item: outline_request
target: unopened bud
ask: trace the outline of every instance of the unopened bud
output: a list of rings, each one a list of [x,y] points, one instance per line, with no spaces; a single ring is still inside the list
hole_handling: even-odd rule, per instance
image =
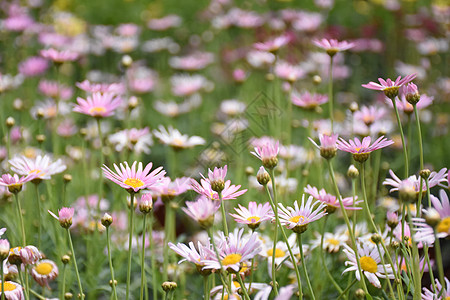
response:
[[[39,120],[40,119],[44,118],[45,114],[44,110],[42,108],[38,108],[36,114],[36,116]]]
[[[428,208],[425,214],[425,219],[427,224],[434,228],[440,224],[441,222],[441,217],[438,211],[435,209],[431,207],[429,208]],[[440,232],[439,229],[438,227],[438,232]]]
[[[313,80],[313,84],[318,85],[322,82],[322,78],[318,75],[314,75],[312,79]]]
[[[247,176],[249,176],[253,174],[254,174],[254,170],[251,166],[248,166],[245,168],[245,172]]]
[[[139,103],[139,101],[137,97],[133,96],[129,98],[128,103],[128,108],[131,110],[137,107]]]
[[[260,183],[262,185],[267,185],[268,181],[269,183],[271,179],[269,173],[263,168],[265,167],[260,167],[259,172],[258,170],[257,177],[258,183]]]
[[[10,250],[10,245],[8,240],[4,239],[0,239],[0,263],[8,257]]]
[[[274,74],[272,73],[267,73],[265,77],[267,81],[273,81],[275,78]]]
[[[113,219],[112,216],[107,213],[104,213],[103,217],[101,219],[101,224],[106,227],[108,227],[113,223]]]
[[[73,294],[69,292],[68,292],[64,294],[64,299],[68,300],[73,298]]]
[[[113,284],[113,281],[111,280],[109,280],[109,284],[112,288]],[[117,286],[118,283],[117,280],[114,280],[114,286]]]
[[[373,234],[371,237],[371,241],[375,243],[376,244],[380,243],[382,239],[382,237],[378,234]]]
[[[357,102],[354,102],[350,103],[350,104],[349,108],[352,113],[356,112],[359,108],[359,107]]]
[[[69,263],[71,259],[69,255],[63,255],[61,259],[61,261],[63,264],[67,264]]]
[[[400,245],[399,242],[395,241],[393,241],[390,243],[390,247],[395,250],[396,249],[398,249]]]
[[[85,128],[81,128],[79,131],[80,135],[82,136],[86,136],[88,132],[89,131]]]
[[[162,289],[166,292],[174,290],[177,288],[177,283],[175,282],[169,282],[167,281],[162,283]]]
[[[357,168],[352,164],[348,169],[347,174],[347,176],[353,179],[355,179],[359,177],[359,172]]]
[[[420,171],[419,174],[421,178],[425,179],[425,180],[429,178],[431,174],[431,171],[428,169],[424,169]]]
[[[128,55],[124,55],[121,60],[122,65],[126,68],[130,67],[133,62],[133,59]]]
[[[41,144],[46,140],[46,136],[42,134],[40,134],[36,136],[36,141]]]
[[[365,294],[364,290],[363,290],[360,288],[356,290],[355,293],[356,298],[360,299],[364,299],[365,298]]]
[[[153,207],[152,197],[151,194],[142,194],[141,199],[139,203],[139,209],[141,213],[147,214],[151,212]]]
[[[63,179],[65,183],[68,183],[72,181],[72,176],[69,174],[64,174]]]
[[[8,117],[6,120],[6,126],[9,128],[13,127],[15,124],[15,119],[12,117]]]

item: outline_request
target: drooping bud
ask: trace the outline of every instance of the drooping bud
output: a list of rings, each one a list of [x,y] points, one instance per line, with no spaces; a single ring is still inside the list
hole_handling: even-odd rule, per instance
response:
[[[261,166],[257,174],[257,177],[258,183],[264,186],[267,185],[268,181],[269,183],[271,179],[269,173]]]
[[[402,86],[402,91],[405,96],[405,99],[412,105],[414,105],[418,103],[420,99],[420,94],[417,87],[414,83],[408,83],[407,85]]]
[[[347,176],[353,179],[355,179],[359,177],[359,171],[353,164],[348,168],[347,175]]]

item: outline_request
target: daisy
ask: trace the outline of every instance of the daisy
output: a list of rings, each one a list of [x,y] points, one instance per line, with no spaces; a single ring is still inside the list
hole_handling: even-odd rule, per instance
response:
[[[153,164],[149,162],[143,170],[143,163],[141,162],[134,161],[130,169],[128,162],[120,163],[119,167],[114,163],[114,167],[117,173],[115,173],[105,165],[102,168],[105,177],[109,179],[120,186],[124,188],[131,193],[138,193],[141,189],[152,188],[166,173],[162,167],[157,168],[150,173]],[[136,163],[138,168],[136,170]]]
[[[242,205],[238,204],[239,208],[234,208],[237,214],[230,213],[231,216],[234,217],[237,223],[245,224],[251,229],[256,229],[263,221],[271,220],[272,212],[271,207],[269,202],[262,204],[258,204],[255,202],[249,202],[248,209]]]
[[[181,262],[187,261],[193,263],[201,274],[208,275],[210,274],[210,270],[202,270],[205,265],[203,261],[212,259],[211,253],[213,253],[211,243],[210,245],[209,240],[205,246],[201,242],[197,242],[197,250],[193,242],[189,242],[189,247],[183,243],[179,243],[176,245],[170,242],[168,244],[170,248],[179,255],[183,257],[178,263],[183,263]]]
[[[443,288],[441,284],[438,279],[435,279],[436,291],[432,292],[433,287],[431,286],[430,290],[424,287],[422,290],[423,290],[422,296],[422,300],[429,300],[444,299],[448,299],[450,296],[450,281],[446,278],[444,278],[446,286],[443,293],[441,295],[442,288]],[[443,297],[441,298],[438,297]]]
[[[214,254],[212,258],[208,260],[204,260],[205,265],[203,269],[218,269],[222,268],[230,272],[239,272],[243,263],[249,261],[261,251],[261,243],[256,232],[243,237],[244,229],[238,229],[237,228],[232,232],[226,238],[223,232],[219,232],[219,236],[215,237],[217,240],[219,258]]]
[[[324,250],[330,253],[334,253],[338,252],[341,247],[345,244],[346,244],[349,239],[348,235],[343,231],[338,232],[334,233],[326,232],[324,233],[323,242],[323,250]],[[311,245],[311,249],[313,249],[317,247],[320,247],[322,238],[322,236],[316,232],[315,235],[316,235],[316,239],[312,241]]]
[[[158,130],[154,130],[153,133],[159,140],[162,143],[171,146],[173,149],[178,150],[189,148],[199,145],[205,144],[205,140],[201,137],[197,136],[188,137],[190,136],[181,134],[177,129],[175,129],[171,126],[169,126],[167,131],[163,126],[159,125]]]
[[[23,287],[17,283],[10,281],[5,281],[3,284],[5,289],[4,293],[5,299],[24,300]],[[0,291],[0,297],[2,296],[3,292],[4,291]]]
[[[429,187],[431,188],[441,183],[446,181],[446,175],[447,168],[443,168],[438,172],[432,171],[428,179]],[[390,174],[392,178],[386,178],[382,185],[393,186],[389,191],[391,193],[399,190],[400,185],[402,184],[402,180],[396,176],[392,170],[389,170],[389,174]],[[419,176],[413,175],[407,178],[406,180],[413,184],[414,189],[417,194],[420,192],[420,185],[422,180],[422,191],[426,193],[426,184],[424,180]]]
[[[369,247],[365,244],[357,245],[358,250],[359,262],[361,266],[362,271],[371,284],[378,288],[382,288],[380,282],[378,278],[384,278],[395,279],[392,268],[390,265],[382,265],[380,255],[384,255],[384,251],[380,250],[380,254],[377,248]],[[343,250],[349,260],[345,262],[346,266],[351,265],[343,271],[343,273],[351,271],[355,271],[355,275],[358,281],[362,280],[358,271],[358,264],[356,260],[355,251],[345,244]],[[386,269],[387,275],[385,272]]]
[[[284,264],[290,268],[295,268],[291,260],[289,251],[288,246],[289,245],[296,260],[294,263],[299,264],[300,254],[299,248],[297,244],[297,235],[293,232],[288,238],[288,243],[281,241],[277,241],[275,248],[275,265],[278,266],[281,264]],[[267,241],[262,244],[262,249],[259,255],[267,259],[269,276],[272,278],[272,265],[273,253],[274,249],[272,241]],[[307,245],[302,245],[304,251],[307,251]]]
[[[241,286],[238,281],[233,281],[231,285],[231,295],[228,294],[227,289],[220,285],[216,286],[210,290],[210,294],[214,295],[213,300],[220,300],[224,299],[237,300],[243,299],[240,290]],[[253,299],[258,299],[265,300],[269,299],[270,293],[271,295],[272,288],[269,284],[263,283],[258,283],[254,282],[252,283],[244,283],[246,289],[252,296],[254,292],[255,294]],[[276,298],[280,300],[283,299],[289,299],[287,298]],[[248,290],[251,286],[251,291]]]
[[[290,42],[290,38],[285,35],[274,38],[273,40],[269,40],[264,42],[255,43],[253,46],[256,50],[260,51],[271,52],[275,52],[281,48],[282,47],[286,45]]]
[[[406,114],[409,115],[413,114],[414,110],[414,107],[407,101],[405,96],[404,94],[400,94],[396,99],[396,105],[398,109],[398,110],[402,111]],[[433,103],[434,98],[433,96],[429,96],[425,94],[420,95],[420,100],[416,105],[416,109],[421,109],[425,108],[429,106]],[[386,98],[386,101],[390,107],[394,107],[392,101],[388,98]]]
[[[52,261],[47,259],[43,259],[38,262],[32,267],[30,271],[31,275],[36,282],[42,287],[46,286],[46,287],[50,288],[49,283],[55,279],[58,275],[58,268],[56,264]]]
[[[163,177],[158,181],[158,185],[152,188],[152,194],[156,196],[161,196],[163,200],[167,199],[171,199],[178,195],[182,194],[191,189],[190,182],[190,178],[186,177],[177,178],[173,181],[168,177]]]
[[[340,207],[338,199],[333,195],[329,194],[323,189],[319,190],[315,187],[308,184],[304,189],[304,192],[310,195],[325,205],[326,205],[326,211],[329,213],[333,213],[336,209]],[[357,195],[355,198],[355,202],[353,201],[353,197],[341,198],[342,202],[345,209],[350,210],[358,210],[363,208],[355,206],[364,200],[357,200]]]
[[[313,140],[312,139],[308,137],[308,138],[314,145],[314,146],[320,150],[320,154],[323,158],[327,159],[331,159],[332,158],[336,155],[337,149],[337,144],[338,134],[332,134],[330,135],[319,133],[319,136],[320,146]]]
[[[217,192],[212,189],[210,181],[207,179],[201,179],[199,184],[195,179],[190,179],[190,184],[193,190],[201,195],[203,195],[213,200],[220,200],[218,192]],[[221,192],[222,200],[226,200],[235,199],[239,196],[245,193],[248,189],[240,190],[241,185],[231,185],[231,181],[227,180],[224,185],[224,188]]]
[[[279,203],[279,216],[281,225],[283,225],[297,233],[302,233],[306,231],[307,227],[310,223],[319,219],[327,214],[324,209],[326,208],[325,204],[318,202],[313,203],[313,196],[308,197],[306,204],[305,201],[305,195],[302,195],[302,202],[300,208],[296,199],[294,203],[294,207],[289,207],[285,208],[282,203]]]
[[[150,132],[148,127],[144,127],[146,128],[140,129],[132,128],[123,130],[113,134],[108,137],[108,140],[114,145],[116,151],[121,152],[125,149],[128,149],[138,154],[144,152],[142,153],[149,154],[150,152],[150,148],[153,144],[152,135]]]
[[[222,168],[217,168],[216,166],[212,172],[209,168],[208,171],[208,179],[207,179],[210,183],[213,190],[219,192],[223,190],[225,182],[224,182],[227,172],[227,165],[226,165]],[[205,179],[202,174],[199,174]]]
[[[35,246],[29,245],[28,246],[11,248],[9,254],[8,260],[11,264],[15,264],[17,265],[21,263],[25,265],[32,265],[42,258],[42,256],[40,252]]]
[[[53,163],[49,155],[45,155],[43,156],[39,155],[32,159],[28,158],[24,156],[18,156],[8,161],[11,166],[11,170],[21,175],[27,175],[34,174],[37,176],[31,182],[38,182],[42,180],[47,180],[51,178],[51,176],[62,172],[66,169],[66,165],[59,159]]]
[[[409,75],[402,79],[399,75],[395,81],[393,81],[389,78],[386,80],[379,78],[378,77],[379,83],[371,82],[367,84],[363,84],[362,87],[364,87],[368,89],[377,90],[383,91],[386,96],[391,99],[395,99],[399,92],[399,88],[405,84],[411,81],[416,77],[416,73]]]
[[[36,177],[36,173],[31,173],[31,174],[24,176],[20,177],[16,174],[12,175],[8,174],[3,174],[0,179],[0,186],[4,186],[8,188],[9,192],[16,194],[22,190],[23,184],[34,179]]]
[[[46,72],[49,66],[48,61],[45,59],[41,57],[40,57],[35,56],[27,58],[24,62],[19,63],[18,68],[20,74],[26,77],[32,77],[41,75]]]
[[[332,57],[333,56],[337,53],[343,51],[347,50],[353,47],[354,47],[354,43],[345,41],[340,42],[335,39],[323,39],[319,40],[314,40],[312,41],[314,45],[323,49],[326,50],[327,54]]]
[[[186,201],[187,208],[182,208],[183,211],[190,217],[196,221],[204,228],[208,228],[212,226],[214,222],[214,215],[218,210],[221,204],[217,201],[214,201],[207,197],[202,196],[196,201]]]
[[[91,93],[106,93],[110,94],[119,95],[124,94],[126,89],[125,85],[122,83],[110,83],[112,84],[104,83],[92,83],[87,80],[84,80],[84,81],[80,83],[76,83],[76,86],[86,92]]]
[[[275,75],[282,79],[287,81],[290,82],[294,82],[305,76],[305,72],[302,68],[298,67],[300,66],[292,65],[284,61],[281,61],[276,63],[274,70]]]
[[[49,210],[48,209],[49,214],[59,221],[61,226],[62,227],[67,229],[71,227],[72,223],[72,219],[74,214],[74,208],[71,208],[63,207],[59,210],[58,211],[58,216],[57,216],[52,212]]]
[[[251,153],[262,161],[264,167],[268,169],[272,169],[278,164],[278,160],[277,156],[279,152],[279,141],[274,142],[276,143],[271,142],[267,142],[267,143],[261,146],[256,146],[254,149],[255,151]]]
[[[200,75],[175,75],[171,77],[172,93],[176,96],[184,97],[185,96],[190,96],[207,88],[210,84],[206,78]]]
[[[122,99],[115,96],[111,93],[104,93],[96,92],[89,96],[85,99],[78,97],[77,99],[78,105],[75,105],[73,111],[92,116],[98,118],[108,117],[114,114],[114,112],[122,103]]]
[[[317,94],[312,94],[306,91],[306,92],[301,93],[301,94],[295,91],[294,90],[291,94],[291,102],[295,105],[299,107],[303,108],[307,110],[314,110],[319,106],[323,104],[328,102],[328,97],[327,95]]]
[[[180,57],[171,57],[169,60],[169,65],[173,68],[178,70],[191,71],[197,71],[203,69],[213,62],[214,62],[214,56],[212,53],[202,52],[198,52],[191,55]]]
[[[444,233],[446,238],[446,236],[450,235],[450,206],[449,199],[447,195],[444,190],[441,189],[439,194],[440,198],[440,200],[436,197],[432,195],[430,195],[432,204],[432,206],[439,214],[441,220],[437,226],[436,229],[438,233]],[[423,211],[427,212],[427,210]]]
[[[355,120],[363,122],[366,126],[370,126],[371,125],[376,121],[384,117],[387,113],[385,108],[384,107],[372,106],[362,106],[360,109],[353,114]]]
[[[370,145],[371,141],[371,136],[365,136],[362,141],[355,137],[354,140],[349,140],[349,143],[340,137],[340,141],[337,141],[337,149],[347,152],[352,153],[354,160],[363,163],[368,159],[370,153],[374,151],[388,146],[393,144],[394,142],[382,136],[375,140],[372,145]]]
[[[45,58],[51,60],[56,63],[61,63],[65,62],[74,61],[78,59],[79,55],[78,53],[67,50],[59,51],[52,48],[48,49],[45,49],[40,51],[40,55]]]

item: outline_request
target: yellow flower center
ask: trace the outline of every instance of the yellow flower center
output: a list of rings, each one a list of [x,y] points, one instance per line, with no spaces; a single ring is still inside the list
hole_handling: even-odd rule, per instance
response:
[[[437,232],[442,233],[448,233],[450,230],[450,217],[445,217],[437,226]]]
[[[35,266],[35,268],[34,268],[37,273],[41,275],[49,275],[53,269],[53,265],[47,262],[43,262]]]
[[[4,283],[4,290],[7,291],[14,291],[16,288],[17,287],[13,284],[7,281],[5,282]],[[2,292],[1,285],[0,286],[0,292]]]
[[[233,282],[233,283],[236,289],[241,287],[239,283],[240,282],[234,281]]]
[[[283,250],[276,248],[275,253],[275,257],[277,258],[284,257],[286,253]],[[273,255],[273,249],[269,249],[268,251],[267,249],[267,255],[270,257],[274,256]]]
[[[239,254],[234,253],[226,256],[222,261],[222,265],[226,266],[238,263],[241,259],[243,257]]]
[[[290,218],[289,221],[296,223],[303,223],[305,218],[303,217],[305,216],[298,215],[300,216],[295,216]]]
[[[88,112],[90,113],[88,114],[95,115],[100,115],[106,112],[106,111],[105,107],[94,107],[90,108]]]
[[[184,145],[184,141],[178,138],[174,138],[172,142],[173,145],[178,147],[182,147]]]
[[[248,218],[247,217],[247,221],[251,223],[258,223],[260,221],[260,217],[256,216],[252,216]]]
[[[144,184],[145,183],[141,180],[137,178],[128,178],[124,181],[124,185],[125,184],[133,188],[135,188],[142,187]]]
[[[336,239],[332,238],[330,238],[326,240],[326,242],[335,246],[337,246],[341,243]]]
[[[377,264],[373,258],[369,256],[362,256],[360,259],[360,261],[361,269],[368,272],[373,273],[377,272]]]
[[[29,173],[31,174],[35,173],[37,175],[41,176],[45,175],[45,173],[38,169],[32,169],[34,170],[30,170]]]

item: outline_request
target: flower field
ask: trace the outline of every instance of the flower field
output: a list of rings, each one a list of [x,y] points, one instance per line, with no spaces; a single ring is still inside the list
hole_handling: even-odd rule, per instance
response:
[[[234,1],[230,0],[168,1],[115,0],[107,1],[67,0],[13,0],[0,2],[0,300],[44,299],[261,299],[400,299],[450,299],[450,161],[449,156],[450,104],[449,49],[450,4],[439,0],[278,0]]]

